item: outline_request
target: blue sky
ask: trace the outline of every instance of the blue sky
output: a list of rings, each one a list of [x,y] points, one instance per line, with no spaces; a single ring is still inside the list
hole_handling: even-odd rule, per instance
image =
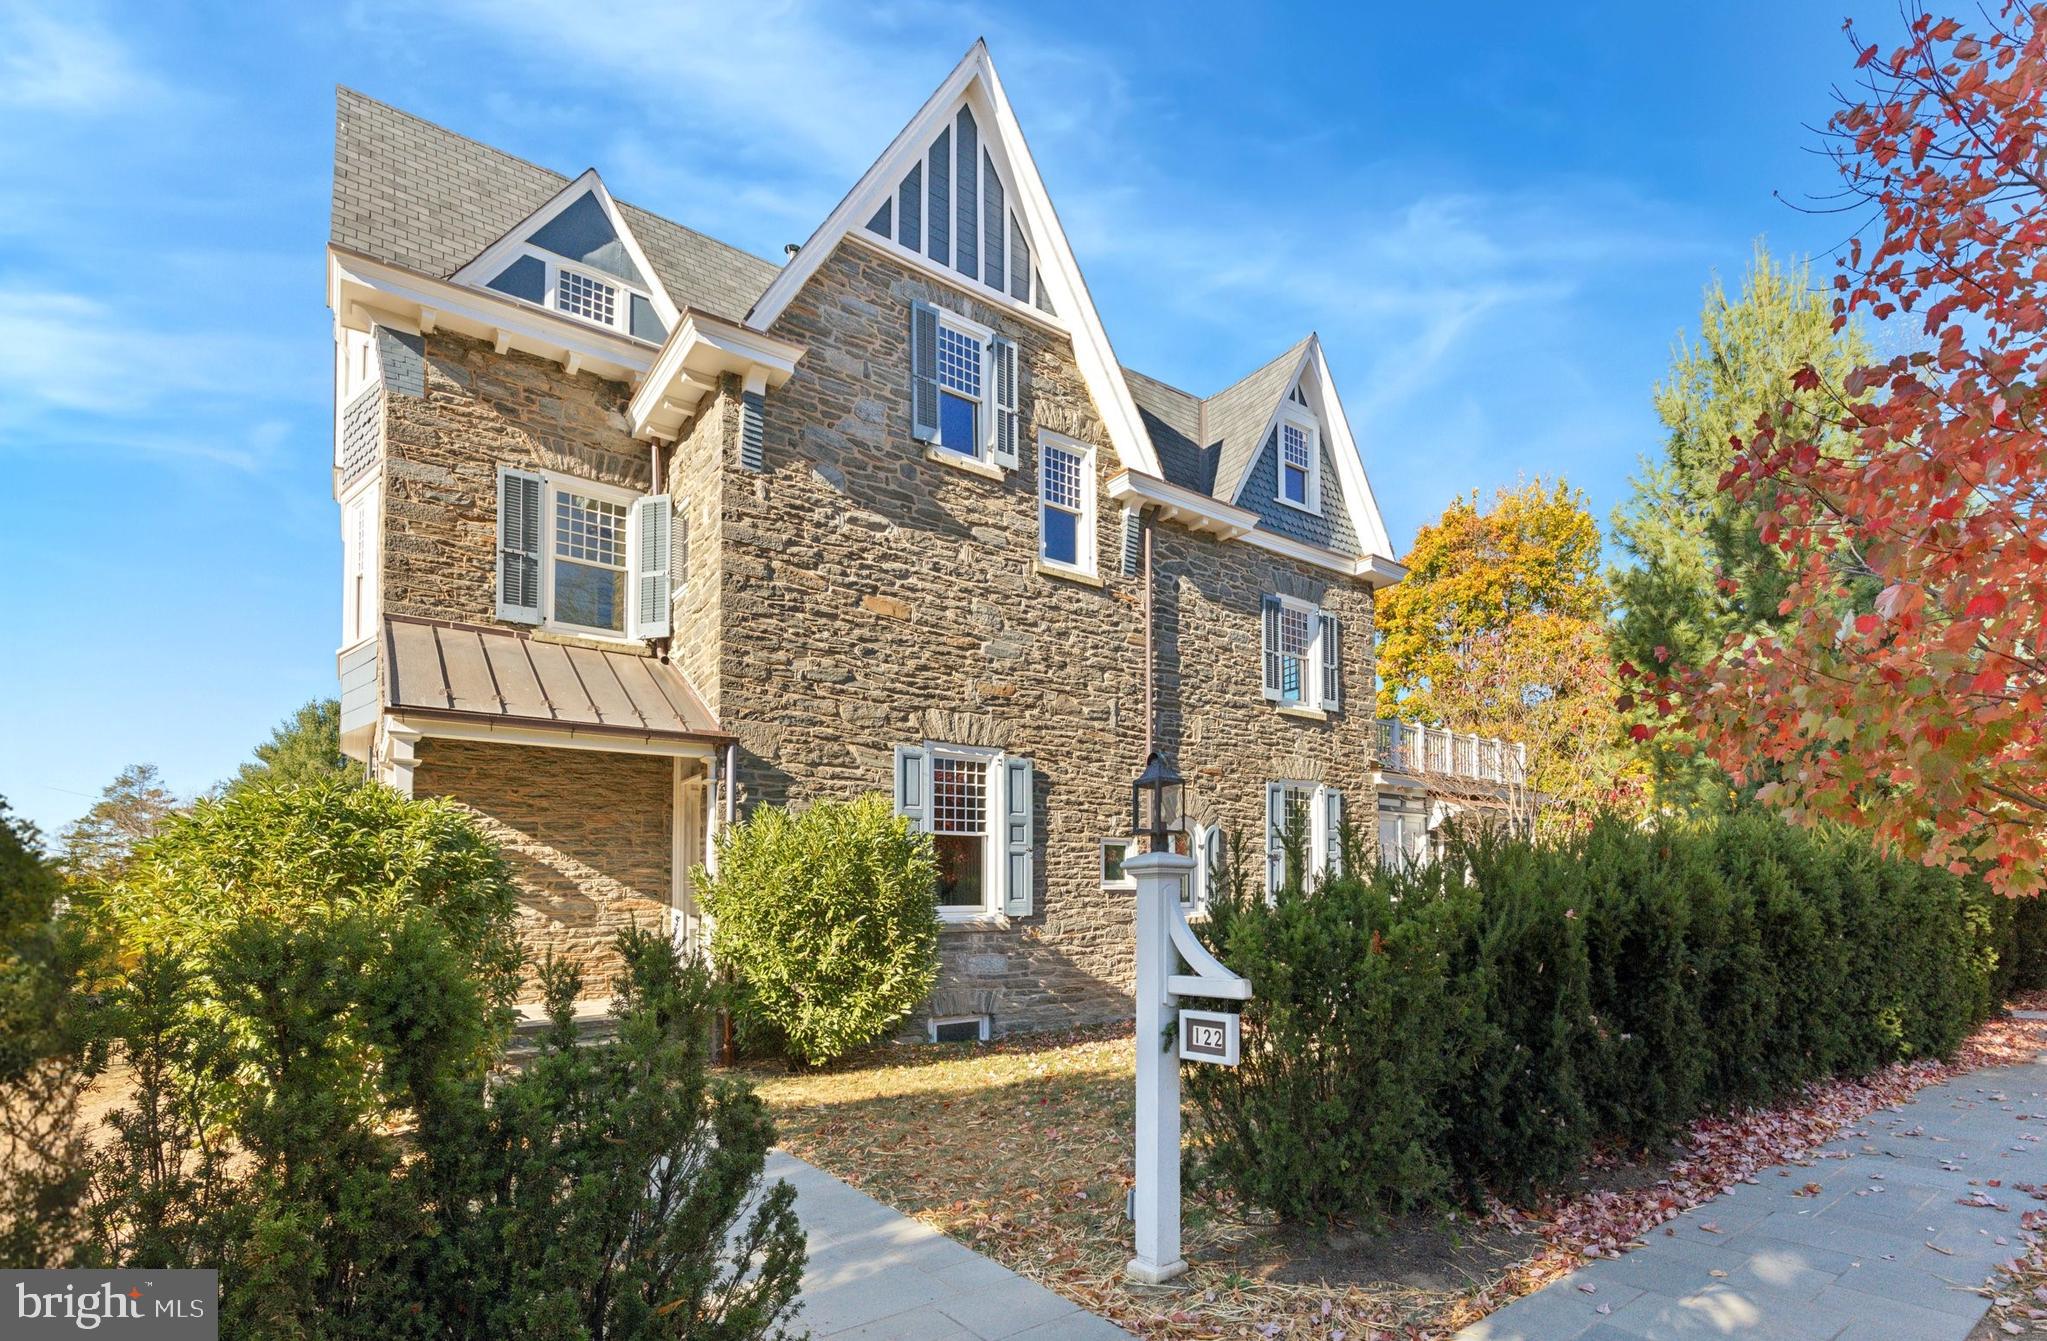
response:
[[[128,762],[154,761],[181,792],[218,782],[301,701],[333,692],[340,541],[329,489],[331,328],[321,289],[336,82],[570,174],[596,165],[616,195],[767,256],[806,236],[977,36],[986,36],[1120,358],[1204,395],[1319,329],[1397,548],[1458,492],[1559,473],[1586,490],[1603,520],[1658,437],[1648,398],[1713,272],[1737,278],[1755,239],[1827,262],[1844,224],[1781,204],[1829,186],[1811,136],[1848,64],[1841,0],[1717,0],[1712,4],[1378,6],[835,4],[559,4],[557,0],[346,1],[314,6],[0,3],[0,470],[0,559],[15,581],[0,602],[0,797],[53,833]],[[1873,35],[1896,25],[1888,4],[1863,6]]]

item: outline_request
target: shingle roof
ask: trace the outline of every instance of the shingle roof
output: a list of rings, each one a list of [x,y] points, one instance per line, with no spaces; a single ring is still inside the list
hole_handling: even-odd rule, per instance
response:
[[[1126,366],[1123,371],[1168,481],[1233,503],[1229,496],[1261,448],[1260,435],[1283,396],[1312,335],[1232,385],[1203,400]]]
[[[639,654],[538,641],[519,631],[387,615],[383,633],[385,704],[394,711],[493,720],[522,726],[685,739],[721,737],[716,720],[674,666]]]
[[[448,278],[562,190],[572,179],[479,143],[346,88],[337,89],[337,122],[331,232],[334,244],[440,278]],[[780,268],[772,263],[620,201],[620,210],[673,303],[735,320],[742,318]]]

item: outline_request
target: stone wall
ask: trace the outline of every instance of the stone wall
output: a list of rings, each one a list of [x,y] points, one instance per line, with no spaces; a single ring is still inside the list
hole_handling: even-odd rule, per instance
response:
[[[893,745],[928,741],[997,746],[1031,758],[1037,773],[1038,885],[1034,915],[948,928],[942,939],[944,970],[932,1014],[990,1013],[999,1032],[1129,1015],[1131,897],[1099,887],[1099,841],[1128,830],[1129,790],[1145,752],[1143,583],[1117,566],[1117,510],[1106,505],[1106,479],[1120,468],[1065,338],[855,245],[841,245],[771,331],[809,349],[793,380],[767,397],[765,473],[726,472],[721,723],[740,737],[743,804],[796,802],[890,787]],[[1165,528],[1158,541],[1162,744],[1182,751],[1196,806],[1260,836],[1265,780],[1290,776],[1337,782],[1353,807],[1370,806],[1365,790],[1369,708],[1329,720],[1281,717],[1259,696],[1259,597],[1269,589],[1322,594],[1329,576],[1274,555]],[[995,480],[931,458],[909,433],[907,393],[908,304],[927,299],[994,328],[1019,346],[1019,469]],[[1047,428],[1096,446],[1099,585],[1037,572],[1036,432]],[[1348,689],[1365,705],[1370,692],[1369,592],[1351,585],[1327,596],[1349,626]]]
[[[684,436],[665,453],[664,487],[672,499],[677,556],[671,605],[671,657],[716,716],[719,710],[722,691],[720,646],[724,635],[721,584],[724,531],[724,476],[737,440],[737,381],[728,377],[719,391],[705,398]]]
[[[445,332],[424,337],[424,396],[385,395],[384,533],[381,586],[383,612],[484,624],[495,624],[497,511],[496,474],[499,465],[545,470],[646,492],[651,466],[649,446],[630,437],[624,412],[629,388],[585,373],[570,378],[559,364],[516,352],[500,355],[488,344]]]
[[[550,954],[582,971],[584,997],[607,998],[620,965],[613,940],[628,924],[656,930],[664,926],[671,888],[672,761],[664,758],[583,750],[430,739],[420,743],[421,761],[414,775],[414,794],[447,796],[472,811],[503,852],[520,895],[520,934],[528,959],[523,1001],[538,1000],[537,965]]]

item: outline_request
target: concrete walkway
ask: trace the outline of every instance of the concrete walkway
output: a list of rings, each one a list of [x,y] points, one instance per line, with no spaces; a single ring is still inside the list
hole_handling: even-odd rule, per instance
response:
[[[997,1341],[1128,1341],[1129,1334],[1045,1288],[964,1247],[933,1228],[893,1210],[817,1168],[777,1150],[768,1158],[765,1179],[786,1178],[797,1190],[796,1211],[808,1235],[809,1255],[802,1291],[803,1310],[795,1322],[821,1341]]]
[[[2047,1185],[2047,1063],[1975,1072],[1921,1091],[1902,1106],[1873,1113],[1811,1166],[1770,1170],[1649,1233],[1645,1245],[1616,1260],[1596,1261],[1459,1333],[1458,1341],[1603,1341],[1732,1336],[1788,1341],[1963,1341],[1990,1305],[1976,1292],[1999,1263],[2024,1254],[2019,1221],[2025,1211],[2047,1208],[2016,1184]]]

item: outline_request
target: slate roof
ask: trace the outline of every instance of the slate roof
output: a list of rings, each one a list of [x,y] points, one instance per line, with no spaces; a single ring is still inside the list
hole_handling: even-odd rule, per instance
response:
[[[667,663],[631,653],[538,641],[522,631],[387,615],[383,632],[385,706],[394,711],[467,719],[488,719],[521,726],[690,740],[724,738],[716,722],[678,670]]]
[[[331,236],[336,245],[439,278],[448,278],[562,190],[573,179],[487,146],[343,87],[337,90],[337,122]],[[740,321],[778,271],[780,266],[620,201],[621,212],[674,304]]]

